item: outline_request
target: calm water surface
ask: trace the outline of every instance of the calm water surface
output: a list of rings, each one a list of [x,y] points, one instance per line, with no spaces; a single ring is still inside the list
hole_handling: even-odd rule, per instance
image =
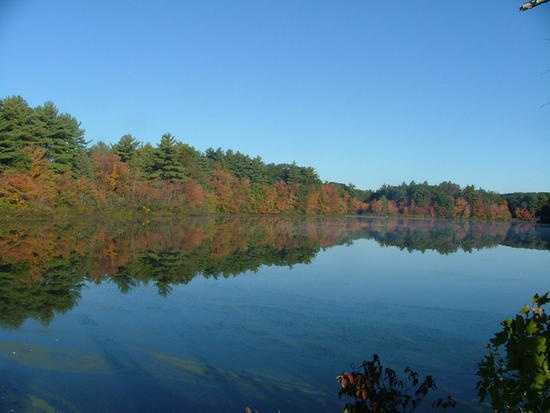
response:
[[[305,220],[240,218],[229,220],[199,220],[189,223],[114,225],[107,229],[82,223],[36,225],[4,224],[0,254],[1,321],[0,326],[0,411],[129,412],[243,412],[247,406],[264,412],[339,412],[346,400],[338,400],[335,376],[377,353],[385,364],[401,372],[408,365],[423,375],[432,374],[444,394],[450,393],[459,401],[456,412],[489,411],[478,405],[475,389],[477,362],[483,357],[486,343],[499,328],[500,321],[515,314],[536,293],[550,290],[550,227],[503,224],[462,224],[440,221],[413,221],[352,218]]]

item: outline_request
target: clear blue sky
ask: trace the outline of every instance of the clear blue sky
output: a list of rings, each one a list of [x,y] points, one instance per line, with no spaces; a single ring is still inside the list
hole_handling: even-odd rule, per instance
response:
[[[499,192],[528,191],[550,191],[550,103],[550,62],[550,3],[523,13],[517,11],[523,0],[414,0],[381,1],[361,0],[326,0],[84,1],[0,0],[0,96],[21,95],[33,107],[50,100],[82,122],[88,140],[115,143],[128,132],[140,141],[157,144],[165,131],[203,152],[208,147],[237,150],[273,163],[293,162],[316,169],[322,180],[351,183],[362,189],[376,189],[385,183],[452,181]]]

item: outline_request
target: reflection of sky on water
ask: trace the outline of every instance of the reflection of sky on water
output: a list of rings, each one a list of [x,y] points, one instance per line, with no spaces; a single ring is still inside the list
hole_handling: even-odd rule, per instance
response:
[[[319,253],[311,265],[299,264],[289,268],[272,266],[227,279],[194,278],[188,285],[175,286],[168,297],[160,297],[153,285],[136,288],[121,295],[114,284],[88,285],[83,291],[79,305],[65,315],[58,315],[48,328],[28,320],[18,331],[0,331],[0,340],[45,347],[43,360],[36,360],[34,368],[10,357],[9,348],[3,347],[0,365],[23,389],[64,406],[75,405],[82,411],[96,411],[109,405],[119,411],[165,411],[205,407],[211,411],[243,411],[247,405],[263,411],[337,411],[341,405],[336,396],[335,375],[377,352],[387,364],[397,368],[411,366],[423,374],[433,374],[438,382],[459,398],[475,398],[474,392],[476,363],[483,355],[486,342],[498,328],[498,321],[515,313],[536,293],[550,289],[550,252],[502,247],[443,255],[431,251],[410,253],[394,247],[382,248],[374,241],[360,240],[349,246],[334,247]],[[83,357],[97,356],[110,367],[102,375],[90,370],[63,372],[63,359]]]
[[[446,256],[433,251],[408,253],[392,247],[380,248],[374,241],[358,240],[350,247],[341,246],[332,248],[319,254],[313,264],[287,273],[284,269],[270,268],[265,271],[285,273],[287,278],[274,277],[265,282],[272,288],[287,289],[286,281],[292,278],[292,293],[323,298],[345,298],[350,301],[374,302],[400,306],[407,305],[426,307],[437,307],[508,314],[517,310],[537,291],[550,288],[550,253],[546,251],[516,249],[502,246],[467,253],[460,251]]]

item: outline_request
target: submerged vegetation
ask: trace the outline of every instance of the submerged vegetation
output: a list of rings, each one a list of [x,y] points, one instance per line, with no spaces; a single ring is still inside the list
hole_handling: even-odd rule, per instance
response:
[[[258,156],[252,157],[235,151],[209,148],[204,153],[178,140],[171,133],[165,133],[156,146],[141,142],[131,135],[124,135],[113,145],[98,142],[90,146],[78,121],[68,113],[60,113],[52,101],[33,108],[20,96],[11,96],[0,100],[0,212],[4,215],[42,215],[81,214],[93,211],[128,215],[161,214],[198,215],[223,213],[311,214],[364,214],[508,220],[514,218],[525,220],[550,221],[550,193],[503,195],[469,186],[463,188],[449,181],[436,185],[412,182],[395,186],[386,185],[375,191],[358,189],[350,184],[323,182],[312,167],[299,166],[295,163],[267,164]]]

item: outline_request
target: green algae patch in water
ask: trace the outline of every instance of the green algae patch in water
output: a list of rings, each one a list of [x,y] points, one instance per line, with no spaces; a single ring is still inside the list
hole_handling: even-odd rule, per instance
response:
[[[33,395],[29,395],[30,405],[31,411],[36,412],[52,413],[56,413],[57,409],[51,405],[45,400],[37,397]]]
[[[11,381],[0,383],[0,393],[1,397],[0,404],[0,411],[7,412],[50,413],[64,412],[71,413],[80,413],[80,410],[66,400],[56,395],[32,385],[29,390],[33,393],[28,392]]]
[[[161,354],[154,354],[152,357],[168,365],[173,368],[192,374],[202,376],[208,376],[210,368],[207,366],[191,359],[165,355]]]
[[[13,362],[22,365],[26,367],[66,373],[99,374],[108,374],[111,370],[107,361],[99,355],[95,354],[63,349],[47,346],[16,342],[0,342],[0,355]]]
[[[161,362],[163,375],[170,374],[172,378],[185,381],[184,376],[191,376],[188,380],[201,383],[204,388],[211,386],[215,388],[220,382],[224,382],[224,389],[228,392],[232,391],[243,394],[257,393],[258,389],[263,389],[264,397],[255,396],[260,399],[269,399],[276,396],[282,392],[290,392],[294,394],[299,394],[303,397],[315,399],[326,397],[324,393],[311,384],[295,377],[289,380],[288,378],[282,379],[275,374],[264,371],[258,372],[234,372],[219,368],[190,359],[162,354],[152,354],[153,359]]]

